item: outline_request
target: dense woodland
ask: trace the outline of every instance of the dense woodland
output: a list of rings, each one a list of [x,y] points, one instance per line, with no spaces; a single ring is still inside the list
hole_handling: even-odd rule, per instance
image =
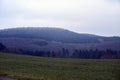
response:
[[[62,48],[62,50],[58,52],[50,51],[41,51],[43,50],[37,51],[39,50],[35,51],[29,51],[31,50],[27,51],[29,50],[16,49],[12,49],[12,50],[6,48],[8,47],[5,47],[1,42],[0,44],[0,51],[3,51],[11,53],[22,54],[35,56],[48,57],[52,57],[67,58],[74,58],[89,59],[110,59],[108,58],[113,59],[120,59],[120,51],[108,49],[106,50],[97,50],[99,49],[91,50],[93,49],[88,50],[84,50],[78,49],[80,50],[77,49],[75,50],[71,53],[68,49]]]
[[[63,50],[58,52],[51,51],[53,52],[47,51],[31,51],[19,50],[20,55],[21,54],[24,54],[36,56],[49,57],[53,57],[68,58],[74,58],[89,59],[97,59],[106,58],[110,58],[115,59],[113,58],[118,59],[120,58],[120,51],[116,51],[109,49],[108,49],[104,51],[96,49],[97,50],[91,50],[93,49],[89,50],[76,50],[72,53],[70,53],[68,49],[64,49],[63,47]]]

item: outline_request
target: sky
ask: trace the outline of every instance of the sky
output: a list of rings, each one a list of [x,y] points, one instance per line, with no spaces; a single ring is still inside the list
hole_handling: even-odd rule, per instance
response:
[[[67,29],[73,31],[80,33],[87,33],[99,35],[108,36],[120,36],[120,0],[0,0],[0,29],[12,28],[21,27],[54,27]]]

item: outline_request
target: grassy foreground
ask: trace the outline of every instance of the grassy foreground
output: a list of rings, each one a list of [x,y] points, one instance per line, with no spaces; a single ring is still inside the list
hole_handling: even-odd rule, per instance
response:
[[[97,60],[79,59],[75,59],[51,58],[45,58],[32,56],[18,55],[14,54],[10,54],[0,53],[0,76],[6,76],[15,78],[19,80],[120,80],[120,60]]]

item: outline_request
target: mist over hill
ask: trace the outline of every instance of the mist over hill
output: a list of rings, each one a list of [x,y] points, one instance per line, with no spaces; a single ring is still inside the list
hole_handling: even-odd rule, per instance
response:
[[[91,34],[77,33],[67,30],[58,28],[36,28],[30,27],[28,28],[15,28],[0,30],[0,43],[1,43],[6,46],[8,51],[11,52],[19,53],[24,52],[24,54],[29,53],[32,55],[37,55],[42,56],[39,54],[46,52],[44,56],[49,54],[52,53],[54,54],[48,56],[55,56],[55,55],[58,57],[65,57],[64,55],[68,55],[66,57],[73,57],[73,53],[77,53],[75,57],[79,56],[78,54],[85,53],[89,56],[91,56],[87,54],[93,52],[97,54],[97,58],[99,54],[103,54],[110,53],[110,55],[114,53],[118,56],[118,53],[120,51],[120,37],[108,37],[95,35]],[[103,53],[102,51],[106,51],[106,52]],[[118,51],[116,53],[113,51]],[[57,54],[61,54],[60,55],[56,55]],[[100,50],[102,50],[101,51],[97,51]],[[42,51],[44,52],[39,52]],[[112,51],[110,50],[114,50]]]

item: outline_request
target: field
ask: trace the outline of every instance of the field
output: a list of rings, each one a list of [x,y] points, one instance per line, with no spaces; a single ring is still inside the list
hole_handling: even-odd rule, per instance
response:
[[[120,60],[115,59],[105,60],[80,59],[73,59],[55,58],[46,58],[33,56],[21,55],[12,54],[0,53],[0,76],[2,77],[4,76],[18,79],[19,80],[120,80]]]

